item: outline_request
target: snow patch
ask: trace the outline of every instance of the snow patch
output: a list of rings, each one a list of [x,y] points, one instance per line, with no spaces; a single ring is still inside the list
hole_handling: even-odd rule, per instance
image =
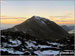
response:
[[[35,45],[34,44],[30,42],[26,42],[28,47],[35,47]]]
[[[59,51],[54,51],[51,50],[47,51],[41,51],[43,52],[39,51],[38,51],[33,52],[39,55],[37,56],[42,56],[51,55],[55,55],[59,54]]]
[[[20,41],[16,39],[16,40],[9,39],[9,41],[13,43],[13,44],[20,45],[22,43]]]
[[[42,45],[38,45],[38,47],[43,48],[50,48],[52,46]]]
[[[14,27],[15,31],[19,31],[17,30],[19,29],[15,28]]]
[[[15,51],[12,49],[1,48],[0,51],[5,51],[3,52],[7,51],[8,53],[15,54],[24,54],[24,52],[19,51]]]
[[[1,37],[5,38],[4,34],[3,36],[2,34]]]
[[[41,18],[38,16],[33,16],[33,17],[37,18]]]

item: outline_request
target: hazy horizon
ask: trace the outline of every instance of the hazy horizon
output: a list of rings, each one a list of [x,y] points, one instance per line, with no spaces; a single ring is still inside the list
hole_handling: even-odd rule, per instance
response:
[[[1,24],[0,30],[11,28],[19,24]],[[62,25],[71,26],[75,26],[74,24],[57,24],[61,26]]]
[[[63,24],[68,25],[72,24],[70,25],[74,24],[74,1],[73,0],[71,1],[1,1],[1,21],[2,27],[0,28],[8,28],[14,26],[14,25],[19,24],[23,22],[29,18],[35,15],[36,16],[44,17],[55,22],[56,23],[60,25],[62,24],[63,26]]]

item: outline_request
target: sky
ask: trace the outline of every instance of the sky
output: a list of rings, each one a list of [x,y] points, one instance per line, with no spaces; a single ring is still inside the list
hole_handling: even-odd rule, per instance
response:
[[[17,0],[19,1],[15,0],[11,1],[7,0],[9,1],[1,1],[1,24],[5,25],[3,24],[7,25],[5,24],[19,24],[31,17],[34,16],[38,16],[48,18],[48,19],[53,21],[58,24],[74,24],[74,0],[61,0],[63,1],[55,0],[57,1],[53,0],[55,1],[50,0],[49,2],[49,0],[45,1],[39,0],[40,1],[36,0],[38,1],[31,0],[27,1],[27,0],[26,1],[22,0],[23,1],[19,0],[21,1]]]

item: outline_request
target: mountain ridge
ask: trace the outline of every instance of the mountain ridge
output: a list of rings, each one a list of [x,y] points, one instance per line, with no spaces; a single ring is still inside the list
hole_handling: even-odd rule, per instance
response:
[[[62,28],[54,22],[45,18],[37,16],[34,16],[32,17],[20,24],[15,26],[12,28],[11,28],[7,30],[14,31],[21,31],[25,33],[27,33],[33,36],[35,36],[40,39],[44,39],[47,40],[45,39],[50,40],[55,40],[65,38],[70,35]]]

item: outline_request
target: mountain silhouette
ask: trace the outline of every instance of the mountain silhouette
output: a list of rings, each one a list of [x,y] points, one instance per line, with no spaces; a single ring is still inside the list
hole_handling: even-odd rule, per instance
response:
[[[64,38],[65,38],[70,35],[61,27],[54,22],[45,18],[37,16],[34,16],[30,18],[22,23],[17,25],[12,28],[6,30],[13,31],[22,31],[22,32],[30,34],[32,36],[34,36],[38,38],[39,39],[52,40],[58,40]]]

